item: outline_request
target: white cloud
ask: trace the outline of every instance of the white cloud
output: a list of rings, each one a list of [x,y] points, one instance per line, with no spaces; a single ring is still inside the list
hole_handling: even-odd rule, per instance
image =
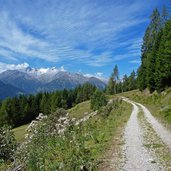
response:
[[[27,68],[28,66],[29,68],[29,64],[28,63],[16,64],[8,64],[0,62],[0,73],[5,71],[8,70],[22,70]]]
[[[140,64],[142,62],[139,60],[131,60],[133,61],[129,61],[129,63],[136,64]]]
[[[57,62],[58,58],[57,55],[56,55],[50,51],[47,50],[49,50],[53,47],[50,43],[35,37],[29,34],[22,31],[17,25],[18,24],[14,22],[6,12],[1,12],[0,27],[1,27],[0,32],[1,37],[0,42],[0,54],[5,57],[8,58],[15,55],[15,57],[18,52],[19,56],[24,55],[30,57],[34,57],[46,60],[48,58],[49,61],[53,61],[56,60]]]
[[[29,68],[32,70],[28,71],[30,70],[26,71],[31,74],[35,74],[35,71],[37,75],[47,74],[47,73],[51,74],[52,73],[56,73],[60,71],[64,71],[62,72],[66,71],[64,67],[65,66],[61,66],[60,68],[53,67],[51,68],[47,67],[49,68],[42,68],[44,67],[38,68]],[[0,62],[0,73],[1,73],[7,70],[19,70],[25,72],[28,67],[30,67],[28,63],[16,64],[8,64]]]
[[[126,2],[124,3],[116,1],[109,2],[107,1],[103,4],[99,1],[66,1],[54,1],[41,0],[34,2],[34,6],[30,1],[16,1],[16,3],[9,2],[11,6],[7,6],[5,10],[0,12],[1,17],[0,20],[0,55],[8,59],[13,58],[18,60],[23,56],[30,58],[36,58],[52,62],[67,61],[75,60],[90,66],[102,66],[110,64],[113,60],[113,56],[112,52],[119,47],[124,46],[125,41],[125,37],[127,37],[127,30],[146,21],[146,19],[141,14],[144,9],[145,3],[139,0],[131,3]],[[92,51],[100,48],[103,49],[102,54],[95,54],[97,53]],[[80,45],[85,45],[86,49],[76,48]],[[131,43],[128,38],[127,42]],[[4,53],[3,47],[6,49]]]
[[[101,72],[97,72],[96,74],[97,76],[102,77],[103,73]]]

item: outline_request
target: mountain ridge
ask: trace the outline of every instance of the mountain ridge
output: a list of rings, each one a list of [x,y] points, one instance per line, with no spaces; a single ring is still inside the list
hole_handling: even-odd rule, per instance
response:
[[[41,91],[45,91],[49,92],[57,90],[68,89],[72,89],[79,85],[81,85],[88,82],[89,83],[96,86],[101,89],[104,89],[106,85],[107,84],[98,78],[94,77],[87,77],[81,74],[77,73],[73,73],[62,70],[64,71],[62,71],[55,68],[40,69],[26,68],[23,70],[7,70],[1,73],[0,74],[0,79],[4,84],[8,84],[15,87],[19,89],[27,94],[33,94],[37,93]]]
[[[18,88],[9,84],[6,84],[1,81],[0,82],[0,99],[5,99],[7,97],[12,97],[16,96],[20,94],[23,94],[24,92]]]

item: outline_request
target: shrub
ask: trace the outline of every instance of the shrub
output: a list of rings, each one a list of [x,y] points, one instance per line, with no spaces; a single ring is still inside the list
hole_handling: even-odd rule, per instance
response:
[[[92,157],[92,151],[86,145],[87,139],[92,139],[91,131],[90,133],[89,128],[81,124],[76,126],[74,121],[67,116],[67,112],[63,109],[58,109],[57,111],[50,115],[45,119],[40,121],[36,126],[31,133],[31,139],[27,140],[31,140],[22,147],[18,155],[17,155],[19,162],[25,170],[33,170],[40,171],[45,170],[43,171],[50,170],[59,170],[63,171],[68,170],[73,170],[78,171],[82,169],[80,168],[85,168],[89,170],[93,170],[95,168],[96,164]]]
[[[13,132],[11,132],[8,126],[4,126],[0,128],[0,160],[5,160],[3,161],[11,160],[13,157],[13,155],[16,149],[17,145],[16,140],[15,140]]]
[[[121,99],[116,98],[111,100],[110,100],[108,104],[105,106],[101,107],[99,111],[97,112],[104,117],[108,117],[110,114],[112,110],[117,110],[119,107],[122,101]]]
[[[106,105],[107,104],[107,100],[105,94],[101,91],[97,89],[94,93],[91,98],[91,109],[96,110],[97,110],[101,107]]]

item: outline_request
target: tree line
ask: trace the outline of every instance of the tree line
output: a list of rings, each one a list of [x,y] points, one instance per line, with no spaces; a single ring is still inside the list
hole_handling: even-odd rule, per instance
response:
[[[111,95],[124,92],[136,89],[137,87],[137,79],[136,72],[134,70],[129,74],[131,75],[127,76],[126,73],[121,80],[121,78],[119,78],[119,70],[117,65],[116,64],[111,75],[109,79],[108,84],[106,88],[106,93]]]
[[[6,100],[0,101],[0,126],[6,125],[10,125],[12,127],[16,127],[30,122],[37,117],[39,113],[48,114],[55,112],[57,108],[61,108],[68,109],[79,103],[90,99],[90,98],[95,91],[96,87],[88,83],[81,85],[72,90],[69,90],[65,89],[61,91],[57,91],[49,93],[47,92],[41,92],[35,95],[28,95],[30,96],[20,95],[19,97],[9,98],[4,99]]]
[[[152,92],[156,90],[160,92],[166,88],[167,87],[171,86],[171,19],[169,16],[168,11],[166,7],[163,7],[162,13],[157,9],[154,10],[150,18],[151,18],[150,24],[148,26],[145,33],[143,40],[143,44],[141,49],[142,53],[141,58],[141,65],[138,70],[138,74],[137,81],[138,87],[141,91],[147,88]]]
[[[141,64],[137,71],[138,72],[132,71],[130,76],[125,75],[121,80],[119,77],[119,73],[117,65],[115,66],[111,76],[109,79],[108,85],[106,89],[106,94],[114,94],[132,90],[136,89],[143,90],[147,88],[151,93],[156,90],[156,91],[161,92],[166,88],[171,86],[171,18],[168,11],[165,5],[160,13],[158,9],[154,9],[152,14],[150,17],[150,22],[145,32],[143,39],[143,43],[141,49]]]

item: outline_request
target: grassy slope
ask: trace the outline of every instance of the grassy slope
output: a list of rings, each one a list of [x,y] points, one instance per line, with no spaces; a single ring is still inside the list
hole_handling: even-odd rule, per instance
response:
[[[130,104],[123,102],[120,105],[120,107],[116,109],[113,109],[110,114],[107,118],[102,118],[102,117],[97,115],[97,116],[91,119],[90,122],[94,124],[96,127],[94,131],[95,131],[98,136],[98,143],[97,143],[93,145],[94,155],[96,159],[100,159],[100,160],[104,158],[106,153],[114,144],[113,145],[113,140],[115,137],[118,130],[120,130],[121,126],[122,128],[128,120],[130,116],[132,110],[132,106]]]
[[[105,156],[106,153],[111,146],[113,146],[113,140],[116,135],[117,131],[126,123],[131,113],[132,107],[129,103],[121,102],[119,106],[115,108],[110,112],[108,116],[104,116],[102,112],[91,118],[86,122],[83,125],[83,129],[79,139],[83,139],[78,141],[78,143],[83,140],[85,144],[85,147],[91,151],[91,156],[87,156],[88,158],[90,157],[97,161],[102,161]],[[49,157],[46,157],[47,166],[47,170],[49,169],[48,167],[55,167],[56,161],[61,159],[54,157],[53,161],[48,159],[56,155],[52,154],[55,152],[61,153],[61,157],[64,156],[64,158],[68,156],[69,153],[70,155],[68,144],[66,149],[65,151],[64,144],[67,143],[66,141],[63,145],[56,148],[53,144],[51,147],[50,145],[48,149],[53,149],[52,151],[50,150],[46,150],[41,154]],[[68,111],[72,117],[79,118],[83,117],[85,113],[86,112],[90,113],[91,111],[90,106],[90,102],[88,101],[80,104],[79,104],[73,108]],[[21,142],[24,136],[25,128],[26,130],[27,124],[22,126],[14,129],[14,132],[16,137],[19,142]],[[82,138],[87,134],[91,134],[93,135],[86,139]],[[52,142],[50,141],[46,144],[51,144]],[[39,153],[39,149],[37,146],[37,150]],[[73,146],[71,150],[73,150]],[[59,140],[54,140],[57,141]],[[71,156],[72,158],[72,153]]]
[[[26,132],[25,131],[29,124],[25,124],[27,125],[23,125],[19,127],[15,128],[12,130],[14,133],[15,137],[18,143],[19,141],[19,143],[22,142],[24,140],[24,136]]]
[[[106,116],[103,115],[103,112],[98,113],[98,114],[82,124],[77,126],[77,129],[67,132],[68,138],[66,137],[61,143],[59,139],[51,139],[47,140],[46,145],[44,144],[47,150],[42,151],[41,157],[43,155],[46,161],[45,170],[55,170],[57,165],[62,161],[65,165],[69,165],[69,167],[60,169],[62,170],[73,169],[72,166],[77,166],[81,163],[86,160],[91,161],[95,161],[95,166],[102,162],[105,157],[105,155],[109,149],[113,146],[113,140],[117,133],[118,129],[124,125],[127,121],[131,113],[132,107],[131,105],[125,102],[121,102],[119,106],[115,108]],[[87,103],[82,103],[84,104],[80,104],[83,108],[87,107]],[[81,170],[76,168],[73,170]],[[36,150],[39,152],[38,147]],[[42,158],[40,158],[36,161],[38,161]],[[36,170],[33,168],[30,170]],[[82,111],[83,109],[78,109]],[[45,143],[45,141],[42,142]],[[34,151],[35,154],[35,149]]]
[[[160,94],[159,94],[155,92],[153,94],[149,94],[147,91],[141,92],[137,90],[132,91],[123,93],[119,94],[126,97],[127,97],[133,100],[141,103],[148,107],[148,108],[154,116],[158,117],[160,120],[166,123],[171,126],[171,88],[170,88]]]
[[[87,135],[86,134],[91,132],[93,139],[92,138],[85,140],[84,139],[86,148],[90,149],[92,153],[91,158],[92,158],[99,161],[103,160],[105,157],[106,152],[113,146],[113,140],[116,135],[119,128],[123,126],[128,119],[131,113],[132,107],[131,105],[124,102],[121,102],[121,103],[118,108],[113,109],[110,113],[108,117],[103,117],[100,113],[94,117],[90,118],[87,122],[84,123],[85,130],[82,130],[83,135]],[[69,110],[68,110],[71,116],[76,118],[80,118],[84,116],[85,112],[91,112],[90,107],[90,102],[88,101],[80,104]],[[60,152],[60,148],[64,156],[66,155],[67,156],[69,152],[70,151],[62,151],[64,147],[58,147],[57,149],[53,150],[53,152],[50,151],[45,150],[44,156],[45,155],[46,157],[47,153],[50,157],[46,158],[47,162],[47,166],[51,165],[55,165],[58,159],[55,157],[54,161],[49,161],[48,158],[52,157],[54,152],[57,151]],[[25,125],[14,129],[14,131],[15,135],[19,142],[21,142],[23,138],[25,129],[26,129],[27,125]],[[52,149],[54,148],[52,145]],[[49,141],[48,144],[50,143]]]
[[[104,117],[100,116],[100,114],[88,120],[90,121],[86,122],[85,121],[85,125],[89,125],[90,124],[95,126],[92,128],[95,133],[98,134],[98,139],[99,143],[95,144],[88,143],[92,145],[94,153],[94,154],[98,159],[98,157],[102,157],[104,150],[106,150],[110,145],[115,134],[119,127],[122,127],[128,119],[131,113],[132,107],[130,104],[123,102],[122,102],[119,107],[120,108],[114,109],[113,109],[108,117]],[[71,117],[74,117],[78,119],[83,117],[86,114],[84,113],[89,113],[93,111],[90,108],[90,101],[86,101],[77,105],[68,111],[69,112]],[[116,96],[112,96],[108,98],[111,99],[115,97]]]
[[[91,113],[92,111],[90,108],[90,101],[85,101],[87,102],[83,102],[68,110],[69,114],[69,115],[71,118],[75,118],[79,119],[83,117],[86,113]]]
[[[24,139],[25,131],[28,125],[28,124],[24,125],[23,125],[19,127],[15,128],[12,130],[14,133],[14,135],[18,143],[21,143]],[[0,171],[8,170],[11,166],[13,164],[9,162],[5,163],[4,163],[0,161]]]
[[[90,108],[90,101],[86,101],[86,102],[81,103],[70,109],[68,111],[70,115],[70,117],[80,119],[78,118],[82,118],[87,111],[89,113],[93,111]],[[29,124],[25,124],[27,125],[23,125],[13,129],[14,134],[17,141],[18,142],[20,143],[21,142],[24,140],[24,136],[26,132],[25,131]]]

